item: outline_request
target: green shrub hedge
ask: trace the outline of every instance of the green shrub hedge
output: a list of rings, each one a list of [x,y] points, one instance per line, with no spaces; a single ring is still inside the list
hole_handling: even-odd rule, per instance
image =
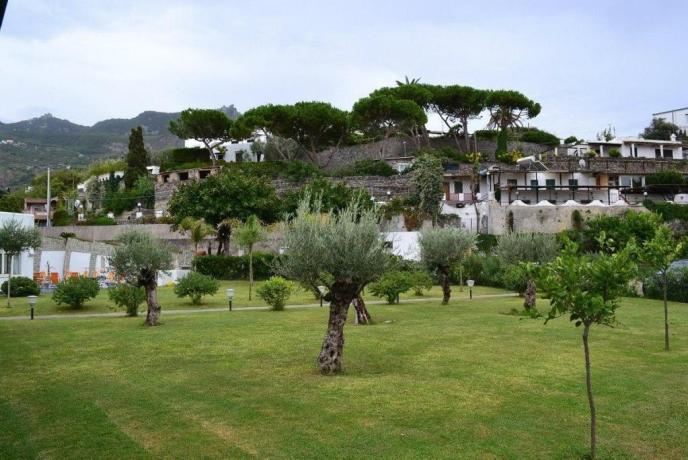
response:
[[[40,291],[38,284],[30,278],[18,276],[16,277],[12,277],[10,286],[10,297],[25,297],[31,295],[39,295]],[[2,283],[0,294],[7,296],[7,281]]]
[[[193,262],[195,270],[199,273],[224,280],[248,279],[249,259],[247,255],[243,256],[234,256],[209,255],[195,257]],[[253,253],[253,260],[254,280],[264,280],[274,275],[272,269],[272,265],[277,255],[269,253]]]

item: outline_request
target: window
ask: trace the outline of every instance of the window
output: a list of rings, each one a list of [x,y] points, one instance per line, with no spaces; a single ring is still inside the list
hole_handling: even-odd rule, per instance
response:
[[[633,156],[637,158],[638,156],[638,148],[639,147],[635,146],[633,148]]]
[[[530,186],[532,190],[536,190],[538,186],[538,181],[537,179],[534,179],[530,180]]]
[[[463,193],[463,183],[460,181],[455,181],[454,184],[454,193],[456,194]]]
[[[507,179],[507,186],[510,188],[515,188],[517,185],[517,179]]]
[[[556,180],[554,179],[546,179],[546,188],[549,190],[554,190],[556,185]]]
[[[578,179],[569,179],[568,181],[569,189],[572,190],[577,190],[578,188]]]
[[[673,150],[671,149],[664,149],[663,154],[665,159],[666,158],[673,158]]]

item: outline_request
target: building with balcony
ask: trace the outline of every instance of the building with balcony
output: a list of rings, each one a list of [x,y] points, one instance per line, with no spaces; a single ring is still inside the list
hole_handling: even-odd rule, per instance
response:
[[[23,214],[32,214],[36,226],[46,226],[48,218],[47,207],[47,199],[43,198],[24,198],[24,205]],[[56,198],[51,198],[50,217],[52,219],[59,200]]]

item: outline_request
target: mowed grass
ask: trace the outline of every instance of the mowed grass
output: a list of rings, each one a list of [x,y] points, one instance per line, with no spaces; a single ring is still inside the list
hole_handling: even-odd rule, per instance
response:
[[[262,281],[255,282],[252,300],[248,300],[249,282],[241,279],[232,281],[219,281],[220,288],[214,296],[204,296],[201,305],[193,305],[188,297],[178,298],[175,294],[172,286],[162,286],[158,288],[158,299],[164,310],[212,308],[228,308],[228,302],[226,296],[226,288],[235,288],[235,297],[233,303],[233,308],[266,306],[265,302],[260,299],[256,293],[256,289],[261,285]],[[109,313],[125,310],[115,306],[110,300],[106,289],[101,289],[96,298],[88,300],[81,309],[73,309],[66,305],[57,305],[52,299],[52,294],[44,294],[38,297],[35,314],[39,316],[60,314]],[[28,298],[11,298],[11,308],[6,307],[6,298],[0,295],[0,316],[29,316]],[[299,287],[287,301],[287,305],[294,305],[313,304],[319,302],[311,292]],[[400,299],[418,299],[439,298],[443,295],[439,286],[435,286],[421,297],[414,296],[412,291],[402,294]],[[499,288],[483,287],[475,286],[474,295],[502,293],[507,292]],[[469,297],[468,287],[464,287],[462,293],[459,287],[455,286],[452,293],[457,297]],[[365,299],[374,301],[380,299],[366,293]],[[140,306],[140,311],[145,312],[146,308],[145,303]]]
[[[293,309],[282,312],[252,311],[165,316],[160,327],[144,328],[140,318],[77,319],[68,321],[0,322],[0,458],[581,458],[588,450],[588,417],[580,331],[563,318],[548,323],[503,314],[521,303],[521,298],[495,298],[470,301],[456,300],[445,306],[430,302],[370,306],[376,325],[346,327],[345,374],[335,377],[319,376],[314,365],[326,324],[327,308]],[[688,458],[688,304],[671,304],[672,352],[662,352],[662,303],[637,299],[624,300],[617,328],[594,327],[591,336],[593,376],[598,408],[599,458]]]

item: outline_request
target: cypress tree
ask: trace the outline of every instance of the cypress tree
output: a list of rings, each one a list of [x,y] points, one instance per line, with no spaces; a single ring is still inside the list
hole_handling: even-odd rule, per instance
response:
[[[126,169],[124,177],[125,187],[130,190],[134,185],[137,179],[142,176],[146,176],[147,172],[146,167],[149,162],[148,153],[144,144],[142,127],[132,128],[129,139],[128,152],[125,158],[126,164]]]

